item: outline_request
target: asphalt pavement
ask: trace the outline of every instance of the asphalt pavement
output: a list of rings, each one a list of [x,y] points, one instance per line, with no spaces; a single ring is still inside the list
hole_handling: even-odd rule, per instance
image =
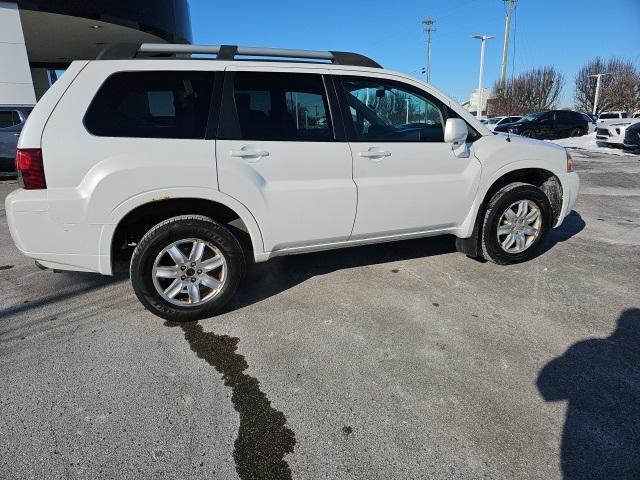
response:
[[[16,250],[9,236],[3,206],[0,215],[0,479],[268,479],[636,479],[640,472],[640,158],[574,153],[582,184],[576,210],[548,238],[543,255],[528,263],[506,267],[477,262],[455,252],[452,237],[434,238],[281,258],[251,267],[236,301],[219,317],[185,325],[169,324],[145,311],[134,296],[127,277],[110,278],[92,274],[43,272]],[[17,186],[11,180],[0,182],[0,199]]]

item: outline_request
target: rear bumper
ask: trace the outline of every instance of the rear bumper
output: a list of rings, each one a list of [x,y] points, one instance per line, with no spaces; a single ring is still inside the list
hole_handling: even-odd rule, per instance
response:
[[[559,176],[563,191],[563,202],[560,214],[555,226],[557,227],[561,225],[564,219],[573,209],[577,200],[580,182],[578,174],[575,172],[567,173]]]
[[[17,248],[27,257],[36,260],[45,267],[66,270],[111,274],[110,257],[105,255],[100,255],[100,241],[103,225],[70,225],[55,222],[49,210],[46,190],[34,190],[30,191],[18,189],[8,195],[5,201],[5,208],[10,234]]]

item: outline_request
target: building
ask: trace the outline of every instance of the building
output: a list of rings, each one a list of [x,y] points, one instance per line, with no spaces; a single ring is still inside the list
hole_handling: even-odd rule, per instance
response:
[[[72,60],[94,58],[107,43],[131,42],[176,43],[190,43],[192,39],[188,0],[18,0],[13,2],[0,1],[0,105],[32,105],[40,98],[55,79],[55,70],[64,70]]]
[[[463,103],[462,102],[462,106],[474,115],[476,115],[480,99],[479,90],[475,88],[470,95],[470,99]],[[485,118],[487,111],[487,103],[493,96],[492,90],[487,88],[482,88],[482,105],[481,116]]]

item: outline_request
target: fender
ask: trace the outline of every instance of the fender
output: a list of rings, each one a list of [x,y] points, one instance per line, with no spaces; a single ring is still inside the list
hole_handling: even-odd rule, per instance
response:
[[[181,199],[195,198],[212,201],[223,205],[234,211],[246,226],[254,249],[254,259],[258,262],[267,260],[268,256],[264,251],[263,237],[259,226],[254,217],[246,207],[231,197],[215,189],[199,187],[176,187],[151,190],[140,193],[118,204],[109,214],[110,222],[103,226],[100,238],[100,255],[107,260],[110,256],[111,244],[116,227],[127,214],[136,208],[145,204],[170,199]],[[110,271],[112,267],[105,265],[101,265],[101,271]]]
[[[559,180],[564,192],[565,188],[563,181],[562,174],[558,172],[555,163],[551,161],[544,162],[539,159],[534,159],[529,158],[512,161],[502,166],[496,170],[490,171],[486,163],[483,163],[483,171],[481,175],[481,184],[471,208],[465,220],[460,226],[456,235],[458,238],[468,238],[472,236],[480,207],[487,193],[490,189],[499,179],[508,174],[517,170],[530,169],[546,170],[554,174]]]

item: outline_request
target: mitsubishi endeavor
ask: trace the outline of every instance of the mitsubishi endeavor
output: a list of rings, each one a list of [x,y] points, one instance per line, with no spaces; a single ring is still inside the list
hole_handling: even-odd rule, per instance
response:
[[[438,90],[404,74],[385,70],[373,60],[354,53],[293,50],[229,46],[122,44],[107,47],[95,61],[75,61],[36,105],[19,138],[16,163],[22,186],[6,198],[6,213],[12,238],[21,252],[42,267],[106,274],[128,270],[135,293],[146,308],[161,317],[180,322],[215,315],[235,294],[249,258],[259,263],[277,256],[443,234],[455,234],[458,251],[504,265],[534,258],[549,230],[561,224],[576,202],[579,181],[570,154],[558,145],[507,134],[494,135],[464,109]]]

